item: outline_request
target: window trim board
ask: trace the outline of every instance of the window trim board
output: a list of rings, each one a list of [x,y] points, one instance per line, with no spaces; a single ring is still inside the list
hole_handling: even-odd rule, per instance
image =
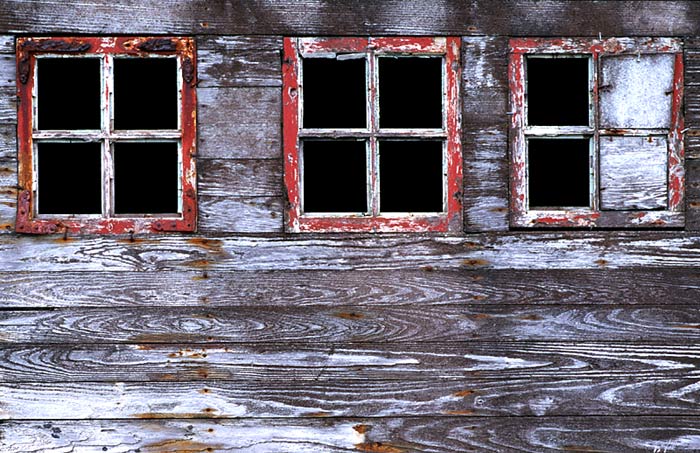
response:
[[[462,173],[460,87],[460,55],[461,39],[457,37],[441,37],[305,38],[285,37],[283,45],[283,123],[284,179],[288,204],[286,210],[285,228],[289,232],[458,232],[463,231],[462,212]],[[435,215],[379,215],[373,210],[370,216],[303,215],[301,207],[301,184],[299,139],[311,133],[313,137],[348,135],[340,131],[329,131],[316,134],[312,131],[300,129],[301,112],[299,75],[301,57],[333,57],[338,53],[369,53],[370,51],[379,55],[383,53],[399,53],[425,55],[435,54],[444,56],[446,70],[443,75],[446,103],[443,114],[445,121],[444,132],[440,132],[445,143],[444,164],[446,168],[446,181],[443,195],[445,212]],[[350,137],[372,136],[371,130],[378,130],[377,101],[377,77],[370,77],[368,111],[368,121],[374,122],[368,130],[360,130]],[[376,148],[370,151],[369,185],[376,189],[370,190],[370,197],[377,197]],[[435,137],[429,130],[412,131],[388,130],[386,134],[398,137]],[[374,199],[369,208],[377,207]],[[373,65],[374,58],[370,58],[368,64]]]
[[[175,231],[191,232],[196,230],[197,224],[196,157],[196,55],[194,38],[185,37],[20,37],[16,43],[18,96],[21,101],[18,110],[18,197],[16,223],[16,231],[21,233],[44,234],[58,233],[117,234]],[[99,216],[37,216],[35,207],[36,199],[35,183],[34,138],[48,139],[61,138],[62,131],[34,131],[34,98],[36,55],[77,56],[92,54],[104,55],[157,56],[176,55],[180,85],[180,128],[176,135],[172,132],[151,134],[146,130],[129,133],[111,133],[109,137],[103,136],[104,128],[97,134],[85,133],[85,138],[100,139],[104,145],[107,139],[117,139],[174,138],[180,141],[180,196],[181,214],[176,217],[157,214],[138,216],[113,215],[109,210]],[[110,81],[101,75],[102,97],[111,96]],[[101,114],[103,123],[111,120],[111,110]],[[71,136],[81,136],[81,131],[70,131]],[[102,104],[111,105],[104,98]]]
[[[510,226],[516,228],[549,228],[553,227],[610,228],[628,227],[637,228],[666,227],[683,227],[685,223],[684,206],[685,179],[684,168],[684,122],[682,109],[684,76],[682,40],[672,38],[620,38],[598,39],[577,38],[565,39],[537,38],[512,38],[509,42],[508,78],[510,87],[509,138],[510,152]],[[598,191],[599,169],[599,151],[598,146],[601,135],[638,135],[652,130],[599,129],[599,86],[597,73],[601,56],[624,55],[670,53],[675,54],[670,128],[664,131],[668,138],[668,204],[666,210],[643,210],[603,211],[598,208],[596,196],[590,208],[567,210],[529,210],[527,203],[527,155],[525,131],[531,129],[545,131],[548,127],[526,126],[525,75],[525,56],[529,54],[544,55],[574,55],[591,54],[593,64],[592,87],[593,119],[591,139],[593,143],[592,162],[596,174],[591,190]]]

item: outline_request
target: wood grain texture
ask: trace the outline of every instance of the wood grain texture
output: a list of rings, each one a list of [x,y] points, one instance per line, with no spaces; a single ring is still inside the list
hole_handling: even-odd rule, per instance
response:
[[[621,307],[602,305],[559,305],[535,307],[481,305],[476,308],[445,306],[427,308],[417,305],[398,308],[359,308],[354,306],[287,308],[260,306],[229,308],[173,308],[75,309],[28,311],[0,311],[0,340],[4,343],[81,343],[91,344],[118,343],[217,343],[221,342],[254,343],[290,342],[331,344],[369,342],[462,342],[470,340],[510,341],[641,341],[700,340],[700,307],[674,305]]]
[[[284,203],[282,197],[221,197],[199,196],[199,213],[198,232],[203,233],[219,233],[223,232],[236,233],[281,233],[283,229],[283,215]]]
[[[626,306],[647,305],[663,306],[667,304],[696,306],[700,296],[700,271],[696,268],[665,268],[659,269],[537,270],[449,270],[307,271],[222,272],[204,269],[185,272],[20,272],[0,272],[3,290],[0,294],[0,305],[6,309],[78,307],[110,308],[125,307],[234,307],[245,306],[331,308],[344,305],[357,308],[372,307],[423,307],[449,305],[465,307],[515,305],[522,307],[557,304]]]
[[[265,197],[282,196],[283,190],[282,161],[267,159],[199,159],[197,165],[199,194],[203,196],[218,197]]]
[[[12,124],[0,124],[0,161],[5,167],[9,161],[10,164],[15,164],[17,153],[16,125]]]
[[[0,157],[0,234],[12,232],[14,230],[16,210],[17,194],[17,165],[15,157],[5,158]],[[5,137],[14,136],[14,126],[8,126],[12,131],[3,133],[4,128],[0,125],[0,148],[7,150]],[[0,150],[0,155],[4,153]]]
[[[15,54],[15,35],[0,35],[0,54]]]
[[[673,339],[674,343],[658,344],[643,343],[529,342],[467,342],[436,344],[412,343],[397,345],[375,344],[255,344],[178,345],[149,343],[128,345],[0,345],[0,380],[6,383],[37,382],[189,382],[196,388],[211,381],[281,382],[290,378],[312,382],[343,380],[362,382],[368,380],[433,380],[437,376],[443,379],[523,379],[546,377],[563,379],[576,378],[662,378],[697,377],[700,373],[700,346]]]
[[[548,378],[513,379],[405,380],[398,385],[394,380],[380,380],[311,382],[288,379],[275,382],[204,382],[199,385],[177,382],[117,383],[0,383],[0,419],[26,420],[47,419],[198,418],[273,417],[364,417],[456,415],[495,416],[658,415],[687,416],[700,414],[697,392],[697,378],[596,378],[574,379]]]
[[[229,52],[218,50],[198,49],[198,73],[199,87],[259,87],[263,86],[278,87],[282,85],[281,74],[281,46],[279,50],[272,50],[266,51],[256,50]]]
[[[690,416],[664,417],[469,417],[444,416],[440,417],[335,418],[295,420],[291,419],[181,420],[117,420],[75,421],[50,420],[26,422],[0,422],[1,444],[7,453],[35,453],[73,449],[77,451],[137,451],[148,453],[171,451],[213,451],[220,452],[267,451],[336,453],[352,451],[395,453],[421,452],[440,453],[493,452],[505,453],[520,452],[536,453],[562,451],[585,452],[657,452],[691,451],[699,448],[700,419]]]
[[[0,87],[15,87],[16,71],[16,59],[14,54],[4,54],[0,52]]]
[[[16,88],[13,86],[0,86],[0,123],[7,124],[16,124],[17,122]]]
[[[462,110],[464,169],[464,193],[465,227],[467,231],[508,231],[508,168],[507,151],[508,147],[507,130],[508,118],[505,114],[508,110],[507,57],[507,39],[491,37],[465,37],[462,41]]]
[[[700,159],[686,159],[685,165],[686,169],[686,229],[693,231],[700,230]]]
[[[668,159],[667,140],[664,136],[648,137],[611,137],[600,138],[600,197],[601,209],[605,210],[658,209],[666,209],[668,202]]]
[[[605,36],[657,36],[696,35],[700,31],[698,6],[689,1],[656,2],[534,1],[513,0],[504,2],[477,0],[467,3],[451,0],[419,0],[408,3],[398,0],[379,2],[306,0],[301,2],[263,0],[252,2],[240,0],[224,2],[197,1],[184,3],[173,0],[165,0],[157,4],[142,2],[127,4],[115,4],[106,0],[92,0],[88,2],[73,0],[59,4],[47,0],[28,3],[23,0],[6,0],[0,7],[0,33],[32,32],[38,33],[161,34],[203,34],[344,35],[416,35],[445,34],[468,35],[481,34],[492,35],[587,36],[600,32]]]
[[[656,232],[551,232],[480,234],[461,237],[400,235],[321,235],[259,236],[227,235],[202,237],[194,235],[166,235],[148,236],[133,242],[127,237],[74,237],[0,235],[0,271],[92,271],[219,270],[233,271],[294,270],[380,270],[429,268],[437,269],[586,269],[648,267],[700,267],[700,236],[676,231]],[[254,161],[256,165],[265,166],[267,161]],[[208,190],[215,193],[217,188],[211,183]]]
[[[200,157],[207,158],[272,159],[281,159],[281,89],[269,88],[198,88],[198,117],[199,129],[198,152]],[[204,175],[200,170],[200,176]]]

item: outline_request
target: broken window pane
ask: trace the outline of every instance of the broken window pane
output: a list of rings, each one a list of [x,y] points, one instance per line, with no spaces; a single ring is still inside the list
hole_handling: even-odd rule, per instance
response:
[[[588,207],[590,203],[589,139],[569,138],[564,139],[532,138],[527,140],[528,146],[528,182],[529,208],[558,207]]]
[[[668,161],[667,140],[665,136],[631,137],[615,137],[609,136],[600,138],[600,179],[601,209],[620,210],[643,209],[665,209],[667,205],[667,175]]]
[[[114,144],[114,205],[115,213],[122,214],[178,213],[178,144],[173,142],[119,142]]]
[[[68,142],[54,143],[45,143],[39,142],[37,146],[38,192],[38,214],[100,214],[102,188],[101,143],[72,143]]]
[[[119,130],[140,129],[178,129],[178,103],[177,64],[175,58],[114,58],[114,127]]]
[[[527,112],[529,125],[550,126],[582,126],[589,125],[589,58],[556,58],[528,57],[526,61],[527,81]]]
[[[380,203],[380,212],[443,212],[443,166],[442,151],[443,145],[441,141],[414,141],[380,140],[379,145]]]
[[[656,54],[652,55],[606,57],[601,59],[602,73],[600,91],[601,126],[605,128],[666,128],[670,126],[675,56],[671,54]]]
[[[442,101],[443,97],[442,88],[442,58],[408,57],[383,57],[378,59],[379,89],[379,116],[381,128],[442,128]]]
[[[101,91],[100,60],[96,58],[37,58],[37,127],[41,130],[56,130],[101,129],[101,110],[100,95]]]
[[[353,140],[305,140],[303,144],[303,210],[308,213],[317,212],[338,212],[365,213],[367,209],[367,181],[366,158],[366,142]]]
[[[323,58],[305,58],[303,62],[303,128],[367,128],[366,111],[366,91],[365,58],[342,60]]]

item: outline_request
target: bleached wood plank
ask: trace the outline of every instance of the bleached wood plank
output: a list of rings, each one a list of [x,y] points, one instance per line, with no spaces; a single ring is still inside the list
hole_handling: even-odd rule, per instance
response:
[[[219,197],[274,197],[283,195],[283,177],[282,162],[278,160],[266,159],[199,159],[197,163],[198,181],[198,188],[200,196]]]
[[[591,36],[592,30],[605,36],[690,36],[699,34],[700,12],[693,1],[662,2],[646,1],[597,2],[593,1],[539,2],[477,0],[469,3],[446,0],[419,0],[408,2],[397,0],[378,2],[327,2],[319,0],[287,1],[262,1],[254,4],[241,0],[196,3],[167,0],[156,3],[145,2],[117,3],[106,0],[71,0],[58,3],[47,1],[6,0],[0,4],[0,33],[32,32],[37,33],[144,34],[189,34],[236,35],[259,34],[290,35],[432,35],[437,34],[476,35]]]
[[[281,159],[281,92],[279,88],[198,88],[198,121],[199,125],[198,146],[199,156],[204,158]]]
[[[696,306],[700,296],[700,272],[693,268],[563,270],[428,270],[338,271],[277,271],[223,272],[204,269],[185,272],[0,272],[3,290],[0,294],[0,304],[7,309],[78,307],[110,308],[125,307],[231,307],[244,306],[332,308],[349,304],[357,309],[368,307],[442,306],[447,305],[471,307],[513,305],[522,307],[557,304],[626,306],[647,305],[663,306],[667,304]]]
[[[9,124],[17,124],[16,88],[14,86],[0,86],[0,123]]]
[[[259,448],[269,451],[335,453],[351,451],[369,451],[391,453],[406,453],[413,451],[436,453],[462,453],[470,451],[507,453],[512,452],[573,451],[586,452],[656,451],[667,452],[699,449],[700,418],[690,416],[665,417],[661,416],[637,417],[606,416],[602,417],[484,417],[435,416],[406,418],[390,417],[385,418],[279,419],[193,420],[124,420],[3,422],[7,453],[32,453],[72,449],[79,451],[125,450],[146,453],[161,452],[166,449],[185,451],[243,451]]]
[[[559,305],[532,307],[483,305],[473,308],[458,306],[423,307],[417,304],[398,308],[381,308],[340,305],[333,307],[270,307],[263,305],[232,308],[157,308],[73,309],[30,311],[0,311],[0,340],[5,343],[69,343],[73,344],[138,343],[264,343],[283,342],[336,344],[350,342],[375,342],[392,343],[421,342],[508,341],[661,341],[700,341],[700,308],[674,305],[621,307],[605,305]]]
[[[66,241],[60,236],[0,235],[0,271],[87,271],[224,270],[229,271],[292,270],[371,270],[414,269],[422,267],[437,269],[585,269],[647,267],[700,267],[700,236],[676,231],[658,232],[605,232],[571,231],[564,235],[554,232],[479,234],[462,237],[399,235],[316,236],[306,235],[275,236],[271,237],[231,235],[202,237],[195,235],[150,235],[132,243],[128,237],[68,237]]]
[[[343,381],[315,382],[297,381],[292,378],[275,382],[203,382],[199,384],[172,382],[126,383],[42,383],[0,384],[3,404],[0,408],[0,419],[20,420],[53,419],[111,419],[281,417],[285,418],[423,416],[446,415],[500,416],[651,415],[683,416],[700,415],[700,409],[695,398],[696,378],[657,379],[617,378],[560,379],[556,378],[431,380],[427,381],[404,380],[399,387],[395,381]]]
[[[444,379],[481,378],[485,379],[570,378],[661,378],[698,377],[700,373],[700,347],[676,339],[672,344],[625,343],[547,342],[487,342],[383,344],[367,343],[350,345],[308,344],[278,344],[243,345],[235,344],[199,345],[144,344],[130,345],[4,345],[0,347],[0,380],[5,383],[78,381],[85,382],[189,382],[196,387],[214,381],[234,381],[281,382],[293,375],[296,381],[375,380],[431,380],[438,376]]]
[[[256,50],[233,52],[226,52],[219,50],[198,49],[198,78],[200,87],[278,87],[282,86],[281,67],[281,54],[280,50],[274,50],[266,51]]]
[[[668,203],[668,159],[667,140],[665,136],[645,137],[614,137],[601,137],[600,144],[600,195],[601,209],[605,210],[656,209],[665,209]]]
[[[0,52],[0,87],[15,87],[16,71],[16,60],[14,54],[4,54]]]
[[[283,229],[283,221],[284,203],[282,197],[222,197],[200,196],[199,201],[199,213],[198,232],[203,233],[221,233],[225,232],[234,233],[281,233]]]

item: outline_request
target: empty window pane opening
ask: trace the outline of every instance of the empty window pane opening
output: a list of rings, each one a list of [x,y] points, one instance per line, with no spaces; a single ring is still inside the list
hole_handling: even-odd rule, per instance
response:
[[[19,197],[26,203],[18,207],[17,231],[34,233],[50,233],[58,230],[103,233],[146,231],[193,231],[196,227],[196,188],[193,155],[195,139],[194,108],[196,104],[194,68],[194,40],[187,38],[121,38],[23,38],[18,40],[18,61],[28,61],[29,75],[20,87],[20,177],[30,189]]]
[[[459,147],[457,95],[458,80],[459,38],[441,38],[412,38],[347,38],[327,40],[313,38],[286,38],[285,43],[285,92],[291,102],[285,102],[285,164],[286,183],[290,192],[290,229],[298,231],[307,225],[309,230],[368,231],[398,231],[415,228],[447,230],[447,219],[461,215],[459,198],[450,199],[449,192],[461,193],[461,151]],[[296,128],[289,128],[289,122],[296,122]]]
[[[589,110],[590,81],[589,70],[590,58],[555,56],[557,57],[527,57],[526,62],[526,80],[527,120],[529,125],[554,126],[589,126]]]
[[[511,114],[511,225],[518,227],[639,227],[682,226],[684,221],[683,208],[684,177],[683,164],[683,118],[682,114],[683,64],[681,41],[670,38],[611,38],[607,40],[528,38],[512,38],[510,42],[509,73]]]
[[[530,208],[590,207],[591,176],[590,167],[590,140],[575,138],[558,139],[548,138],[529,138],[528,143],[528,198]]]

